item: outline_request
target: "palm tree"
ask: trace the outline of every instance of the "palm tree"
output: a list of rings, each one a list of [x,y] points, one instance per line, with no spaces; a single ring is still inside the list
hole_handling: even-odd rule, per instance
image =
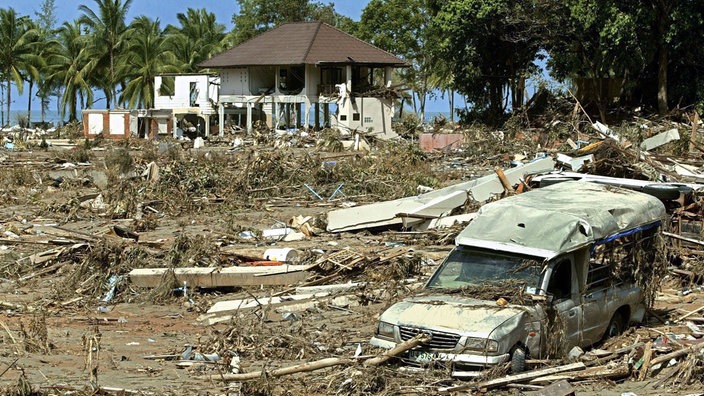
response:
[[[158,20],[151,20],[145,16],[140,16],[133,21],[128,32],[128,44],[126,58],[119,72],[128,82],[119,100],[132,108],[136,106],[140,108],[152,108],[154,103],[154,91],[155,77],[160,74],[180,71],[174,64],[175,59],[168,50],[165,36]]]
[[[19,93],[23,92],[24,74],[30,74],[36,78],[37,72],[35,65],[36,63],[36,56],[34,53],[36,30],[32,29],[28,23],[29,19],[26,17],[19,17],[13,8],[7,9],[0,9],[0,75],[2,75],[6,84],[6,102],[8,118],[9,119],[11,100],[11,83],[15,84]]]
[[[45,65],[44,56],[46,53],[47,46],[45,44],[48,38],[39,27],[35,21],[27,18],[25,23],[27,24],[27,28],[37,33],[32,36],[32,56],[28,57],[27,61],[24,66],[25,73],[24,78],[29,85],[27,112],[27,125],[31,125],[31,117],[33,93],[33,89],[36,82],[40,81],[40,70],[44,70]]]
[[[199,71],[198,65],[212,56],[220,52],[225,48],[226,42],[225,26],[216,22],[215,14],[207,12],[206,9],[195,9],[189,8],[186,13],[178,13],[177,18],[181,27],[169,25],[165,29],[169,37],[169,44],[172,52],[181,65],[182,72],[195,72]]]
[[[63,87],[63,94],[60,99],[59,105],[62,118],[68,108],[69,114],[69,121],[77,120],[77,109],[79,104],[83,107],[88,103],[93,103],[93,94],[89,80],[94,62],[91,61],[91,54],[88,45],[90,39],[89,35],[83,33],[83,25],[77,20],[72,23],[66,22],[58,29],[56,42],[51,47],[49,59],[50,69],[49,84]]]
[[[40,46],[40,55],[44,61],[49,55],[50,49],[56,45],[55,36],[56,32],[55,27],[57,21],[55,0],[42,0],[39,11],[35,11],[36,21],[38,28],[40,39],[44,44]],[[40,71],[40,81],[37,94],[41,101],[41,122],[44,123],[47,109],[50,102],[49,97],[56,91],[57,86],[52,84],[49,78],[50,73],[50,69],[45,65]]]
[[[116,97],[116,86],[119,80],[117,72],[119,56],[125,44],[124,40],[127,27],[124,20],[132,0],[125,0],[123,4],[121,0],[95,0],[97,7],[97,12],[84,5],[80,5],[79,10],[84,13],[78,20],[89,28],[93,36],[92,46],[99,64],[107,70],[107,79],[101,79],[99,84],[106,94],[107,108],[110,108],[112,102]]]

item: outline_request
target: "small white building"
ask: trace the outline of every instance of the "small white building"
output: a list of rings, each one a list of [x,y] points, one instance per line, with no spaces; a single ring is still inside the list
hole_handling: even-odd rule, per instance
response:
[[[219,92],[220,80],[216,75],[200,73],[202,74],[168,74],[160,75],[155,78],[154,109],[147,110],[143,116],[152,119],[151,125],[156,124],[156,134],[167,134],[172,133],[175,137],[184,132],[188,132],[208,136],[213,126],[217,121],[217,104]],[[146,135],[153,136],[151,129]]]

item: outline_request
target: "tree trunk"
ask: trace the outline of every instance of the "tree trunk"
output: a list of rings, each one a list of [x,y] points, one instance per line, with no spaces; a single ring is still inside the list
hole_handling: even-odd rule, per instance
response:
[[[6,96],[7,104],[6,102],[7,110],[7,124],[5,125],[10,125],[11,121],[10,120],[11,116],[10,115],[11,92],[11,82],[9,76],[7,80],[7,85],[6,90],[7,88]]]
[[[33,85],[33,81],[31,78],[29,81],[28,102],[27,119],[27,123],[26,127],[29,128],[31,127],[31,113],[32,97]]]
[[[450,89],[449,91],[448,89],[449,97],[450,117],[450,121],[453,122],[454,122],[454,90]]]
[[[670,15],[677,0],[654,0],[653,5],[657,21],[658,59],[658,90],[657,94],[658,110],[660,115],[666,114],[668,110],[667,83],[667,79],[669,52],[667,45],[666,39]]]
[[[665,115],[668,110],[667,79],[668,77],[668,49],[663,39],[660,44],[658,51],[658,91],[657,95],[658,111],[660,115]]]

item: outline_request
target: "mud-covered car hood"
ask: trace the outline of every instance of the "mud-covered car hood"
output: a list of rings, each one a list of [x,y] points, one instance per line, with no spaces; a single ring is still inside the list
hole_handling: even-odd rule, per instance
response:
[[[522,313],[526,313],[526,309],[518,306],[498,306],[492,301],[486,301],[457,296],[443,295],[429,295],[409,298],[395,304],[383,313],[380,320],[402,326],[426,328],[440,330],[447,330],[475,336],[487,336],[497,327],[511,318]]]

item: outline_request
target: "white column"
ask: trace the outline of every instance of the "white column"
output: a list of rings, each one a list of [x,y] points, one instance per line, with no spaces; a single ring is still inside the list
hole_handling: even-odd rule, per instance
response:
[[[351,65],[347,65],[346,68],[346,87],[347,91],[351,93],[352,91],[352,67]]]
[[[223,103],[219,102],[218,103],[218,112],[219,132],[219,136],[222,137],[224,136],[224,107]]]
[[[384,75],[385,83],[386,87],[390,87],[392,83],[392,73],[393,69],[391,67],[387,66],[386,68],[385,66],[385,71]]]
[[[310,113],[311,105],[310,101],[306,96],[305,103],[301,105],[306,109],[302,110],[305,112],[304,121],[304,126],[303,130],[308,131],[309,127],[310,117]]]
[[[247,106],[247,134],[251,134],[253,130],[252,119],[252,103],[248,101],[246,104]]]

